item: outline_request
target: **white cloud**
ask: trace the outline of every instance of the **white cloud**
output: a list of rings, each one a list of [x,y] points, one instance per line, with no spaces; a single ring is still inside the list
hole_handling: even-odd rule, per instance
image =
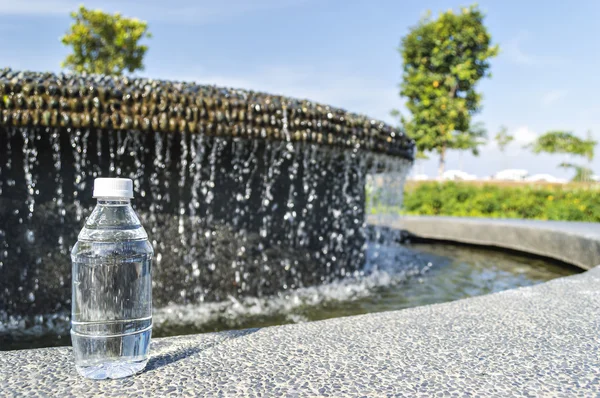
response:
[[[480,148],[480,152],[487,154],[485,159],[489,159],[489,156],[495,156],[499,154],[502,156],[520,156],[524,146],[530,144],[540,135],[527,126],[520,126],[516,128],[508,130],[508,134],[513,136],[514,140],[509,143],[504,154],[501,154],[498,147],[497,142],[494,138],[496,134],[497,130],[488,130],[488,138],[486,144]]]
[[[541,101],[542,105],[547,106],[552,104],[558,101],[564,97],[566,96],[567,92],[566,90],[551,90],[543,95],[541,99]]]
[[[526,145],[531,143],[537,138],[539,134],[533,131],[527,126],[522,126],[517,128],[509,133],[515,137],[514,143],[518,145]]]

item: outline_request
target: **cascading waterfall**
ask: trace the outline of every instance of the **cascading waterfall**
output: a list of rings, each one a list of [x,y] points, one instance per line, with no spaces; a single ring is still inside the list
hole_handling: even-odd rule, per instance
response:
[[[35,196],[36,180],[33,168],[35,166],[36,160],[37,150],[35,146],[35,132],[25,129],[21,129],[21,133],[23,140],[23,173],[25,180],[27,195],[26,203],[27,205],[27,218],[28,222],[32,218],[35,206]]]
[[[247,303],[277,296],[331,294],[331,288],[313,288],[347,278],[359,278],[368,269],[379,269],[392,260],[376,253],[380,234],[370,243],[365,214],[400,207],[403,182],[412,162],[412,143],[403,140],[405,155],[384,152],[384,145],[400,145],[389,139],[386,126],[326,107],[321,114],[312,110],[316,105],[283,98],[260,97],[256,93],[215,91],[199,100],[186,99],[186,104],[202,102],[203,107],[178,107],[140,125],[148,128],[76,127],[74,116],[85,119],[76,112],[89,106],[85,100],[80,109],[74,93],[70,123],[50,117],[48,126],[5,122],[23,119],[25,110],[17,115],[14,107],[28,104],[10,79],[12,91],[7,91],[0,78],[0,92],[9,93],[12,102],[4,100],[0,122],[0,343],[3,335],[55,333],[66,328],[70,304],[70,249],[94,203],[90,189],[96,176],[119,176],[133,179],[136,196],[134,203],[157,254],[153,274],[154,303],[164,322],[173,322],[175,307],[190,315],[199,303],[216,303],[206,308],[222,309],[225,303]],[[144,88],[139,106],[123,93],[110,98],[123,99],[119,108],[110,99],[96,101],[116,113],[91,115],[90,120],[101,120],[106,114],[114,125],[119,112],[151,112],[152,103],[145,103],[151,89]],[[237,106],[234,98],[264,102]],[[226,121],[235,117],[248,122],[240,127]],[[52,104],[52,94],[43,94],[42,100]],[[90,89],[99,98],[108,93]],[[377,192],[367,200],[364,186],[370,192]],[[42,85],[48,93],[53,93],[50,85]]]
[[[394,188],[388,198],[386,189],[378,201],[395,201],[409,165],[407,161],[352,151],[343,151],[299,143],[231,141],[199,135],[182,134],[167,141],[179,156],[179,162],[172,162],[172,154],[166,157],[165,138],[156,132],[151,146],[144,145],[146,133],[128,131],[123,140],[107,138],[114,133],[86,130],[71,131],[69,136],[72,158],[61,150],[61,131],[52,128],[41,136],[50,144],[53,168],[49,181],[53,186],[53,199],[38,206],[36,202],[37,175],[41,173],[35,134],[27,128],[13,128],[12,137],[22,137],[24,156],[22,178],[27,195],[26,216],[19,219],[25,227],[26,239],[3,239],[3,261],[24,258],[20,253],[36,248],[28,257],[24,273],[43,267],[62,270],[59,274],[68,279],[68,247],[76,240],[77,226],[89,215],[93,202],[85,187],[90,186],[95,175],[119,175],[132,178],[138,192],[150,192],[144,198],[141,194],[135,205],[149,231],[156,251],[155,284],[155,299],[158,306],[176,303],[186,304],[208,300],[217,301],[229,296],[256,297],[330,281],[362,268],[365,244],[355,245],[352,241],[364,241],[361,193],[369,171],[380,178],[379,185]],[[34,225],[42,222],[47,213],[55,214],[61,229],[46,246],[35,243],[35,236],[41,235]],[[64,312],[68,306],[68,283],[58,285],[64,298],[60,305]],[[53,264],[46,264],[44,250],[53,251],[58,243],[59,253],[53,253]],[[12,297],[32,297],[23,285],[22,290],[10,291]],[[230,156],[231,169],[223,170],[219,160]],[[142,173],[143,165],[151,159],[153,173]],[[67,181],[72,181],[71,197],[65,198]],[[113,159],[105,170],[97,159]],[[51,285],[44,294],[54,295],[56,287]],[[22,308],[23,300],[13,300],[15,307]],[[87,154],[96,154],[91,168]],[[167,194],[176,193],[175,203]],[[5,307],[2,322],[8,321]],[[9,147],[5,146],[2,153],[8,155]],[[332,176],[326,170],[340,171]],[[173,189],[167,184],[174,178]]]
[[[188,134],[184,132],[181,135],[180,145],[181,149],[181,157],[179,170],[179,174],[180,178],[178,183],[179,193],[180,197],[178,207],[179,221],[179,225],[178,232],[181,237],[181,243],[185,245],[185,221],[184,223],[185,215],[185,201],[184,203],[182,192],[186,185],[187,168],[188,146]]]
[[[64,203],[62,172],[61,148],[60,146],[59,133],[55,131],[50,134],[52,150],[52,156],[54,164],[54,171],[55,197],[56,207],[58,212],[60,225],[64,225],[66,212]],[[66,255],[66,249],[63,234],[58,234],[58,241],[59,249],[62,254]]]

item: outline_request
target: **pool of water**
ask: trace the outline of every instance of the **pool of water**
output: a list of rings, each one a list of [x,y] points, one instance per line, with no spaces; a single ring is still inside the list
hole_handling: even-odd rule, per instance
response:
[[[161,336],[266,326],[310,321],[375,312],[398,310],[424,305],[451,301],[545,282],[558,277],[571,275],[578,272],[575,268],[546,259],[510,252],[441,243],[421,243],[411,245],[370,248],[371,254],[394,256],[398,260],[383,267],[368,270],[363,274],[353,275],[343,280],[325,285],[285,292],[275,297],[238,300],[202,306],[183,306],[167,307],[157,311],[158,330],[154,335]],[[372,257],[370,263],[377,262]]]
[[[391,244],[386,245],[370,243],[368,250],[368,267],[341,280],[319,286],[285,291],[272,297],[234,299],[230,297],[222,302],[167,306],[154,310],[154,337],[208,332],[295,323],[375,312],[397,310],[424,305],[451,301],[536,284],[579,272],[574,268],[545,259],[504,251],[440,243],[424,243],[403,245]],[[50,333],[31,333],[15,337],[8,334],[0,335],[0,346],[1,350],[66,345],[70,344],[68,332],[68,322],[57,322]]]

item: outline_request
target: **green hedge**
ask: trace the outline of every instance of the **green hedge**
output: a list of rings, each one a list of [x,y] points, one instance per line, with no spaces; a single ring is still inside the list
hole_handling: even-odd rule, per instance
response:
[[[401,214],[422,215],[436,215],[482,217],[582,221],[600,222],[600,190],[597,185],[579,186],[566,185],[562,186],[527,185],[522,186],[480,185],[450,182],[443,183],[433,182],[429,182],[406,187]],[[374,209],[375,213],[384,211],[383,207],[375,205]],[[374,205],[377,200],[373,197]]]

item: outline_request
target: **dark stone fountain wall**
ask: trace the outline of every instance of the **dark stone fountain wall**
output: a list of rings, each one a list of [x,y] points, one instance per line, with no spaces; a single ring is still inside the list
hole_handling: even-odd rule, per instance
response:
[[[43,312],[55,310],[55,303],[68,304],[70,288],[70,261],[68,252],[95,202],[91,197],[94,176],[122,176],[134,178],[136,188],[135,208],[142,216],[159,257],[155,269],[155,302],[159,305],[191,299],[219,300],[229,295],[256,295],[271,294],[283,289],[314,284],[344,272],[356,271],[363,263],[364,174],[357,156],[343,152],[278,142],[235,140],[176,134],[123,133],[122,139],[133,137],[120,155],[118,147],[114,146],[114,168],[111,172],[109,145],[110,132],[100,132],[104,156],[97,157],[98,131],[76,132],[88,140],[86,159],[75,159],[83,155],[71,146],[72,133],[62,129],[0,129],[1,135],[10,139],[12,169],[2,173],[1,220],[5,249],[0,286],[2,310],[21,313],[35,307]],[[35,146],[35,159],[25,168],[23,134],[32,138],[28,145]],[[341,245],[334,245],[326,255],[332,233],[341,237]],[[62,147],[57,156],[51,144],[53,134]],[[0,153],[7,154],[7,139],[0,141]],[[55,170],[54,157],[60,157],[61,170]],[[181,143],[183,137],[188,154],[183,158]],[[27,182],[26,170],[30,171],[32,184]],[[191,151],[196,152],[196,162],[191,159]],[[29,184],[34,194],[26,192]],[[168,152],[172,160],[165,161]],[[32,294],[40,299],[31,300]]]
[[[4,71],[0,78],[0,272],[0,323],[31,322],[32,316],[43,315],[46,323],[52,314],[67,313],[70,306],[70,250],[85,219],[96,202],[90,197],[95,176],[120,176],[134,179],[135,195],[134,203],[156,251],[153,277],[155,306],[223,300],[229,297],[260,296],[324,282],[359,270],[364,263],[365,181],[368,171],[378,171],[395,157],[397,167],[405,167],[412,160],[413,145],[402,133],[381,123],[318,104],[242,91],[166,82],[45,75]]]

